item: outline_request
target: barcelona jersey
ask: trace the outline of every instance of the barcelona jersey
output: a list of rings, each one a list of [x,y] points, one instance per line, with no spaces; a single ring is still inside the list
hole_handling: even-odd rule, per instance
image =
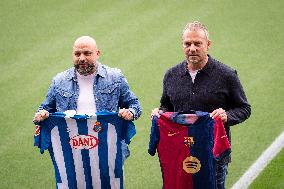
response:
[[[215,189],[215,165],[216,161],[222,158],[230,153],[230,145],[225,130],[224,126],[220,118],[214,120],[210,117],[209,113],[196,111],[192,114],[179,113],[175,112],[164,112],[159,118],[155,117],[153,118],[148,153],[153,156],[158,152],[159,159],[162,172],[163,182],[163,189]]]

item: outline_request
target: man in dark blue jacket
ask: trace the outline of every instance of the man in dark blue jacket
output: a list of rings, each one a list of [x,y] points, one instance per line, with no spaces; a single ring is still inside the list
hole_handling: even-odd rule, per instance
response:
[[[163,91],[160,103],[160,108],[156,108],[152,111],[152,115],[159,115],[159,111],[185,112],[193,110],[198,111],[209,112],[213,119],[219,116],[224,123],[227,134],[230,140],[230,127],[246,120],[251,115],[251,108],[248,102],[242,86],[238,77],[237,72],[224,64],[216,60],[209,55],[208,51],[212,43],[209,39],[209,34],[207,29],[202,23],[195,21],[187,24],[182,34],[182,45],[186,60],[168,70],[164,76],[163,85]],[[216,171],[216,182],[217,188],[225,188],[225,181],[227,173],[228,164],[231,160],[230,155],[217,162]]]

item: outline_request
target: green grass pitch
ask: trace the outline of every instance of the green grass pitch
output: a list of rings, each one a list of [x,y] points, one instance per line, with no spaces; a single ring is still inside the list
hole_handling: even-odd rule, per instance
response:
[[[284,163],[283,165],[284,159],[284,149],[282,149],[281,153],[280,151],[277,157],[273,159],[267,167],[257,178],[252,184],[250,187],[250,189],[268,189],[266,188],[273,189],[280,189],[284,188],[284,184],[283,180],[284,176]]]
[[[48,154],[40,155],[39,151],[33,147],[33,136],[34,128],[31,122],[34,112],[43,100],[52,78],[55,74],[72,66],[71,51],[74,40],[81,35],[89,35],[95,38],[102,53],[100,61],[108,66],[120,68],[127,78],[131,88],[139,98],[143,109],[143,116],[136,122],[137,134],[130,145],[131,156],[125,163],[125,189],[157,189],[162,187],[160,168],[158,159],[147,154],[150,126],[149,116],[151,109],[158,106],[162,88],[162,79],[166,70],[184,59],[181,44],[181,31],[188,21],[199,20],[208,26],[210,35],[213,43],[209,54],[237,70],[252,107],[252,117],[244,123],[232,128],[232,139],[233,161],[230,166],[227,187],[232,186],[245,171],[284,129],[284,121],[283,110],[284,104],[283,93],[284,71],[283,66],[284,52],[284,27],[283,23],[284,13],[284,2],[276,0],[240,1],[215,0],[209,1],[183,0],[149,1],[129,0],[113,1],[109,0],[101,1],[72,1],[0,0],[0,64],[1,68],[0,81],[0,168],[0,189],[6,189],[55,188],[53,167]],[[274,179],[270,186],[276,183],[283,187],[284,174],[279,174],[278,164],[283,163],[283,151],[270,170],[276,174],[263,174],[254,187],[262,186],[261,180]]]

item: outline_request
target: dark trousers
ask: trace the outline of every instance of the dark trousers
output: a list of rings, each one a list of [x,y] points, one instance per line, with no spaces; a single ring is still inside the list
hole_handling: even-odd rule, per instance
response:
[[[218,163],[217,161],[216,166],[216,188],[219,189],[225,189],[225,185],[226,177],[228,173],[228,164],[226,163]]]

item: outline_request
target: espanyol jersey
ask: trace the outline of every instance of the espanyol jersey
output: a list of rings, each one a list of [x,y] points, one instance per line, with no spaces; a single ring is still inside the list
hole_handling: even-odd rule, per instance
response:
[[[220,118],[213,120],[208,113],[202,112],[194,112],[194,114],[186,114],[170,112],[164,112],[159,118],[155,117],[153,118],[152,123],[149,147],[148,151],[150,155],[154,156],[157,149],[161,168],[163,180],[163,189],[215,189],[215,161],[230,153],[230,145],[225,130],[224,126]]]
[[[34,139],[35,145],[39,147],[41,153],[48,149],[54,166],[57,188],[60,189],[123,189],[123,164],[121,146],[121,141],[124,140],[129,145],[130,140],[136,133],[134,125],[131,121],[126,121],[119,117],[117,113],[103,112],[97,112],[95,116],[79,115],[75,115],[72,117],[68,117],[63,113],[58,112],[49,115],[49,118],[40,123],[36,128]]]

